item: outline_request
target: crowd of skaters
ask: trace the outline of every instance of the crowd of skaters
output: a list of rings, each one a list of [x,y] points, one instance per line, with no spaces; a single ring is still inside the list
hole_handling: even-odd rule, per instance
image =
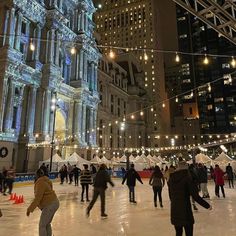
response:
[[[159,168],[159,166],[155,166],[148,183],[152,186],[154,207],[157,207],[157,196],[161,208],[163,208],[162,193],[163,188],[166,182],[168,187],[171,206],[171,223],[174,225],[177,236],[181,236],[184,229],[186,236],[193,236],[193,229],[194,221],[192,209],[197,210],[195,203],[196,202],[206,209],[212,209],[208,202],[203,199],[209,199],[210,197],[207,186],[208,180],[208,169],[202,164],[195,164],[188,165],[184,160],[180,158],[177,168],[171,165],[164,170]],[[114,186],[105,164],[100,165],[98,172],[94,165],[83,165],[83,171],[75,165],[71,166],[68,162],[68,165],[63,165],[59,171],[62,185],[65,179],[69,185],[74,181],[76,187],[79,179],[82,188],[81,195],[81,203],[86,199],[89,204],[85,213],[89,217],[91,211],[99,195],[101,202],[101,217],[106,218],[107,216],[105,208],[105,192],[107,188],[107,183]],[[43,164],[36,173],[35,186],[34,185],[35,194],[35,198],[25,213],[29,216],[37,206],[42,210],[39,225],[39,236],[52,235],[51,222],[54,215],[59,207],[59,202],[53,189],[53,185],[48,176],[48,168]],[[224,178],[227,174],[230,188],[234,188],[234,175],[232,167],[229,164],[224,172],[218,165],[210,168],[210,175],[215,183],[215,196],[220,197],[219,190],[220,188],[225,199],[224,182]],[[137,204],[135,197],[135,193],[136,179],[142,184],[144,183],[135,168],[134,164],[131,164],[129,170],[125,171],[123,177],[122,184],[126,183],[129,190],[129,201],[133,204]],[[93,184],[93,196],[90,202],[88,191],[91,184]],[[10,167],[8,176],[12,176],[14,171]],[[4,187],[3,193],[7,192]]]

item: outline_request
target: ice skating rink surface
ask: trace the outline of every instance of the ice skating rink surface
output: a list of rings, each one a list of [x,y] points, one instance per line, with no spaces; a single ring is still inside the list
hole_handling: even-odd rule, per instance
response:
[[[80,203],[81,186],[77,187],[67,184],[61,185],[57,182],[54,183],[54,188],[60,201],[60,207],[53,221],[53,236],[104,236],[113,235],[154,236],[170,236],[175,235],[173,227],[170,223],[170,204],[166,184],[163,190],[163,202],[164,208],[160,210],[160,207],[154,208],[152,188],[148,185],[148,181],[144,179],[144,186],[137,182],[136,193],[137,206],[130,204],[128,200],[128,190],[126,186],[121,184],[121,180],[114,179],[115,187],[109,187],[106,192],[106,212],[108,215],[108,219],[101,219],[100,214],[100,199],[98,199],[88,219],[85,214],[88,203]],[[236,235],[236,189],[229,189],[226,184],[225,190],[226,192],[226,199],[214,197],[214,184],[209,182],[208,186],[211,197],[210,202],[214,209],[210,211],[198,206],[199,210],[194,213],[195,218],[194,233],[195,236],[223,236]],[[9,201],[9,196],[5,197],[1,195],[0,200],[0,207],[4,215],[0,220],[0,235],[9,236],[38,236],[38,224],[40,213],[38,209],[28,217],[26,215],[26,210],[33,197],[33,185],[29,186],[17,187],[13,191],[20,195],[24,195],[25,203],[16,205]],[[92,197],[92,187],[90,187],[90,200]]]

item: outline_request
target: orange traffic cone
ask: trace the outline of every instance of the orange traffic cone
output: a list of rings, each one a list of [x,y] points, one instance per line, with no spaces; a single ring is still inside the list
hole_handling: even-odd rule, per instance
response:
[[[16,196],[17,198],[16,194],[16,192],[13,196],[13,199],[11,200],[16,200]]]
[[[19,203],[24,203],[24,198],[22,194],[20,197]]]
[[[13,200],[14,196],[15,195],[11,194],[9,200],[9,201]]]
[[[18,197],[16,196],[14,204],[19,204],[20,197]]]

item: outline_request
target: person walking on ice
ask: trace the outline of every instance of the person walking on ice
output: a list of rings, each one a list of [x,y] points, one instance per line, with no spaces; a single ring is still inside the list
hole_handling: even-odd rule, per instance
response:
[[[39,224],[39,236],[51,236],[52,232],[51,223],[54,216],[59,207],[59,202],[57,197],[53,189],[53,187],[52,183],[41,168],[36,173],[36,179],[34,187],[35,197],[33,201],[28,208],[26,214],[28,217],[34,211],[37,206],[41,211],[41,214]]]
[[[86,210],[86,214],[88,218],[89,217],[91,209],[92,209],[99,195],[100,195],[101,203],[101,216],[102,218],[106,218],[108,216],[105,212],[105,191],[107,188],[107,183],[108,183],[113,187],[114,187],[114,183],[111,180],[110,176],[107,171],[107,168],[105,164],[101,164],[101,165],[94,179],[94,186],[93,197],[89,205]]]
[[[130,166],[130,168],[126,173],[123,179],[122,184],[122,186],[125,182],[126,180],[126,183],[129,189],[129,199],[130,203],[136,203],[134,204],[138,203],[135,201],[135,194],[136,178],[142,185],[143,183],[140,176],[136,170],[135,171],[134,166],[133,162]]]

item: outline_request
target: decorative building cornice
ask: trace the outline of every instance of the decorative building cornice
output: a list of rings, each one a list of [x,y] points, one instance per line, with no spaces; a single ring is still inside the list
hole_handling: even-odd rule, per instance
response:
[[[41,4],[36,1],[28,0],[13,0],[14,5],[15,3],[16,8],[18,8],[22,13],[25,17],[33,21],[34,22],[40,22],[41,24],[45,24],[46,16],[46,10]]]

